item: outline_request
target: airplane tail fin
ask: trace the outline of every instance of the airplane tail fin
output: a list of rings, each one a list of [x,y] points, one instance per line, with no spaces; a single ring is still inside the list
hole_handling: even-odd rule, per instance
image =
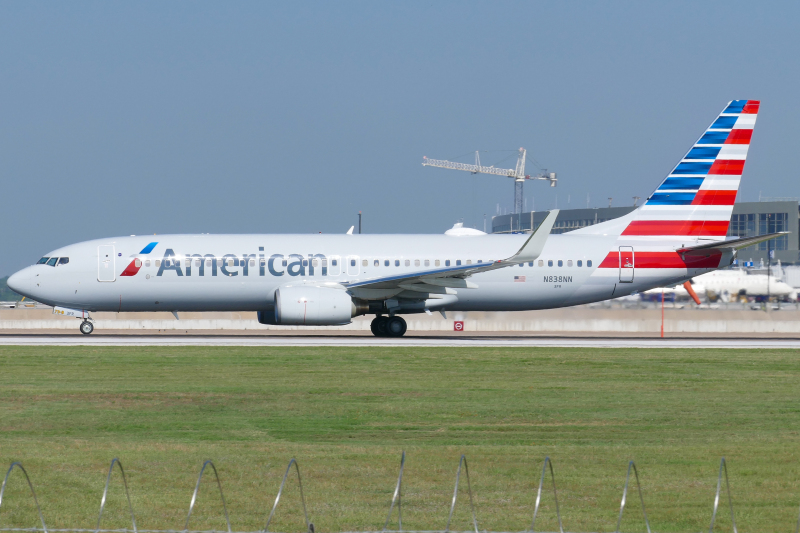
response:
[[[661,184],[646,201],[622,232],[622,235],[639,236],[724,238],[727,234],[730,221],[760,103],[756,100],[733,100],[728,105]]]

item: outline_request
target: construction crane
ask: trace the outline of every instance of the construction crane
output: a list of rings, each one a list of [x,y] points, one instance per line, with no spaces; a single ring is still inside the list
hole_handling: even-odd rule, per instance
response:
[[[523,184],[525,180],[544,180],[549,181],[551,187],[555,187],[557,184],[556,172],[548,173],[546,169],[541,173],[536,175],[525,175],[526,150],[520,147],[517,164],[515,169],[507,169],[497,168],[493,166],[482,166],[480,163],[479,152],[475,152],[476,161],[474,165],[443,160],[430,159],[426,157],[423,158],[423,166],[428,166],[466,171],[476,174],[481,173],[486,174],[490,174],[509,177],[515,179],[514,204],[515,214],[521,214],[523,207]]]

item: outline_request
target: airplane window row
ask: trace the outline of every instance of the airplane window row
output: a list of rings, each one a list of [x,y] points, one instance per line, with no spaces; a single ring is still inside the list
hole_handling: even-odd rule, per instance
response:
[[[547,267],[554,267],[554,260],[547,260]],[[557,260],[557,267],[564,267],[564,260]],[[583,260],[576,260],[577,267],[583,267]],[[573,267],[573,260],[567,260],[567,267]],[[592,260],[586,260],[586,267],[592,267]],[[538,266],[544,266],[544,260],[539,259],[538,262]]]
[[[67,264],[69,263],[69,257],[42,257],[36,264],[44,264],[55,267],[55,266]]]
[[[416,258],[413,262],[413,266],[418,267],[423,266],[430,267],[432,262],[430,259],[421,260]],[[399,267],[401,266],[401,260],[397,259],[393,260],[385,259],[383,261],[383,266],[388,267],[392,266]],[[412,259],[402,259],[402,265],[406,267],[412,266]],[[381,266],[381,259],[373,259],[373,266],[377,267]],[[437,259],[433,261],[433,266],[437,267],[441,266],[442,260]],[[369,266],[369,259],[362,259],[362,266],[366,267]],[[462,266],[462,260],[455,260],[455,266]],[[451,260],[444,260],[445,266],[451,266]],[[351,258],[351,266],[356,266],[356,260]],[[468,265],[472,264],[472,260],[465,260],[465,264]],[[477,263],[482,263],[482,260],[478,260]]]
[[[39,260],[38,264],[47,264],[51,266],[58,264],[65,264],[69,263],[69,258],[51,258],[45,257]],[[302,266],[323,267],[328,267],[328,260],[309,259],[302,259]],[[194,267],[200,267],[204,260],[207,267],[212,267],[212,258],[194,258]],[[245,266],[243,260],[228,258],[225,262],[227,267]],[[417,259],[413,261],[415,267],[424,266],[431,267],[431,260],[423,260]],[[192,267],[192,259],[186,258],[183,263],[187,267]],[[405,259],[402,264],[407,267],[411,267],[411,259]],[[380,267],[381,260],[373,259],[373,267]],[[433,266],[441,267],[441,259],[433,260]],[[361,263],[363,267],[369,267],[369,260],[363,259]],[[388,267],[392,265],[392,260],[383,260],[384,266]],[[330,259],[331,266],[338,266],[338,259]],[[564,260],[556,260],[557,267],[564,267]],[[249,267],[256,267],[255,259],[249,259]],[[283,259],[280,264],[286,268],[289,262],[287,259]],[[401,266],[401,260],[397,259],[393,261],[395,267]],[[554,260],[547,260],[547,267],[554,267]],[[573,267],[573,260],[566,260],[566,267]],[[576,260],[576,267],[583,267],[583,260]],[[142,261],[137,258],[135,264],[137,268],[142,266]],[[260,266],[265,266],[267,261],[262,257],[259,262]],[[355,267],[358,261],[353,258],[350,262],[350,266]],[[444,261],[444,266],[453,266],[450,259]],[[154,260],[154,266],[161,267],[161,260]],[[152,264],[148,258],[144,262],[144,266],[148,267]],[[538,267],[543,267],[545,263],[541,258],[538,262]],[[473,260],[464,260],[465,265],[473,265]],[[455,266],[462,266],[462,260],[455,260]],[[592,260],[586,260],[586,267],[592,267]],[[528,262],[528,266],[533,267],[535,262]],[[519,267],[524,267],[526,263],[520,263]],[[482,259],[477,261],[478,264],[483,263]],[[170,260],[167,260],[167,265],[171,265]],[[218,258],[221,264],[223,259]],[[180,261],[176,259],[176,264]]]

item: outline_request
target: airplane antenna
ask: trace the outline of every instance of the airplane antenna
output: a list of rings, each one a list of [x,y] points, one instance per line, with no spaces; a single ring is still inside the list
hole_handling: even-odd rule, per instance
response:
[[[525,148],[519,148],[518,162],[514,169],[505,169],[481,165],[478,150],[475,154],[475,165],[442,160],[432,159],[423,156],[423,166],[428,166],[458,170],[467,171],[473,174],[483,173],[509,177],[514,179],[514,214],[521,214],[523,210],[523,185],[526,180],[541,180],[548,181],[551,187],[557,186],[557,176],[555,172],[548,173],[546,169],[542,169],[541,173],[534,175],[525,175],[525,164],[527,152]]]

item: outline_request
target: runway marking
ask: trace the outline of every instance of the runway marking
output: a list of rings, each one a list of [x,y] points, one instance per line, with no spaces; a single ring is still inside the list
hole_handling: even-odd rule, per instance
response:
[[[607,348],[721,348],[736,349],[777,348],[800,349],[800,339],[746,338],[638,338],[624,337],[620,338],[606,337],[545,337],[527,336],[523,337],[491,336],[453,337],[413,336],[396,339],[377,338],[365,336],[164,336],[128,335],[98,335],[88,336],[66,335],[0,335],[0,346],[277,346],[408,347],[569,347],[584,348],[588,347]]]

